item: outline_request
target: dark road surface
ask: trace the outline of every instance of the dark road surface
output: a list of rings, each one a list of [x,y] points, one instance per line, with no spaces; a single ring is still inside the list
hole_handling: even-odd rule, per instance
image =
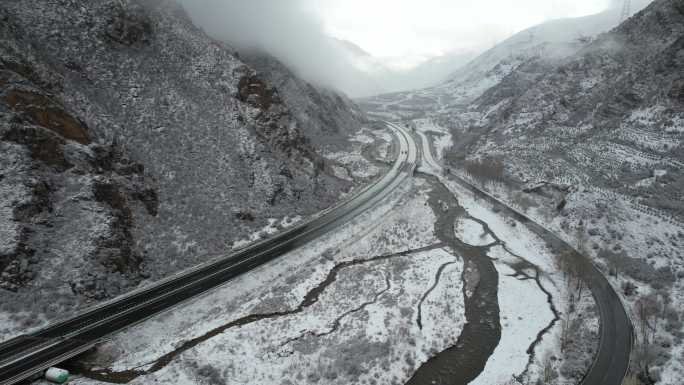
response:
[[[14,384],[43,370],[84,352],[108,336],[140,322],[220,285],[240,275],[277,258],[339,227],[371,208],[382,200],[413,173],[417,159],[417,149],[410,135],[397,126],[390,125],[398,139],[399,147],[397,159],[392,169],[378,181],[360,192],[351,199],[323,213],[314,219],[240,251],[225,258],[199,266],[150,286],[118,298],[84,312],[72,318],[49,326],[39,331],[3,342],[0,346],[0,385]]]

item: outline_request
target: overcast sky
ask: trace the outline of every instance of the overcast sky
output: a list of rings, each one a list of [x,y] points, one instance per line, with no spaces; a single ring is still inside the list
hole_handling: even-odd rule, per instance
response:
[[[429,59],[449,53],[481,53],[517,32],[551,19],[583,16],[600,12],[625,0],[180,0],[188,9],[196,22],[217,38],[227,41],[239,49],[259,49],[278,58],[302,77],[311,82],[343,91],[351,95],[358,96],[382,91],[381,77],[387,67],[393,70],[408,70]],[[378,59],[361,65],[349,58],[350,52],[330,37],[351,41]],[[633,0],[633,2],[646,2],[650,0]]]
[[[320,20],[326,31],[336,37],[354,42],[370,53],[380,58],[406,59],[434,56],[457,50],[480,50],[488,48],[516,32],[550,19],[581,16],[598,13],[608,8],[613,0],[302,0],[308,12]]]

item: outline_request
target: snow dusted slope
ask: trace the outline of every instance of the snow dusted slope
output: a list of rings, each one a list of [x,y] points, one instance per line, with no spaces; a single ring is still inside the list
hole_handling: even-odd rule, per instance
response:
[[[684,2],[680,0],[659,0],[608,32],[618,22],[604,14],[581,19],[552,22],[513,37],[458,71],[450,82],[434,88],[362,100],[363,106],[375,116],[408,121],[421,132],[426,125],[453,138],[453,145],[443,159],[450,170],[464,176],[524,212],[591,256],[620,294],[635,324],[637,343],[631,369],[645,383],[680,384],[684,369],[681,365],[684,335],[684,313],[680,310],[684,295],[684,29]],[[572,352],[561,352],[550,347],[552,355],[559,359],[561,378],[582,377],[581,365],[573,366]],[[642,316],[644,306],[650,306],[664,316]],[[548,35],[548,41],[540,41],[541,33]]]
[[[346,145],[346,138],[360,129],[362,124],[366,122],[365,114],[354,103],[345,96],[329,89],[315,87],[299,78],[286,67],[276,59],[265,53],[249,52],[241,52],[241,58],[254,68],[271,84],[278,89],[283,98],[284,103],[289,109],[300,124],[302,129],[315,144],[322,146],[337,148]]]
[[[439,111],[447,114],[452,108],[466,106],[488,89],[500,83],[502,79],[528,60],[543,57],[547,60],[559,60],[577,52],[598,35],[617,26],[620,21],[620,9],[612,9],[601,13],[583,17],[553,20],[533,27],[518,33],[497,45],[455,71],[442,84],[421,90],[382,95],[361,100],[364,109],[381,117],[392,118],[393,115],[404,118],[422,117],[426,111]],[[643,8],[650,0],[634,1],[634,10]]]
[[[449,84],[454,85],[478,78],[486,78],[488,73],[498,66],[503,67],[507,64],[513,64],[513,68],[526,58],[541,56],[563,57],[576,52],[579,43],[585,42],[617,26],[620,21],[620,9],[612,9],[598,14],[583,17],[552,20],[520,32],[497,45],[463,67],[454,72],[443,87],[448,87]],[[642,8],[646,5],[634,4]]]
[[[475,101],[470,110],[478,117],[469,130],[482,132],[471,150],[491,157],[500,154],[508,158],[508,172],[515,175],[525,174],[522,180],[544,180],[559,183],[587,184],[615,189],[639,199],[644,203],[670,210],[680,218],[684,213],[676,202],[681,199],[682,136],[681,123],[684,111],[682,104],[683,81],[684,6],[682,2],[665,0],[658,2],[610,33],[602,35],[575,55],[559,63],[545,58],[526,62]],[[662,180],[651,183],[648,179],[656,176]],[[540,158],[555,161],[539,163]]]
[[[684,299],[684,16],[684,0],[658,0],[616,28],[582,44],[576,52],[562,57],[546,55],[528,58],[505,72],[495,84],[485,86],[482,94],[473,100],[465,97],[463,105],[441,103],[441,110],[422,112],[433,125],[449,129],[455,144],[445,157],[449,169],[469,178],[562,236],[592,257],[621,295],[635,325],[637,344],[631,370],[647,383],[680,384],[684,374],[681,364],[684,326],[681,304]],[[663,317],[643,316],[643,306],[654,306]]]
[[[210,38],[193,25],[175,1],[102,0],[90,1],[8,1],[0,3],[0,274],[0,310],[12,315],[13,320],[1,323],[0,340],[16,326],[22,329],[64,315],[83,305],[115,296],[148,280],[153,280],[225,252],[233,240],[242,238],[265,225],[268,219],[315,212],[331,204],[351,184],[326,174],[327,164],[318,154],[306,134],[321,135],[287,103],[292,96],[282,93],[238,58],[231,48]],[[343,132],[353,131],[357,116],[350,119]],[[320,116],[336,105],[321,105]]]

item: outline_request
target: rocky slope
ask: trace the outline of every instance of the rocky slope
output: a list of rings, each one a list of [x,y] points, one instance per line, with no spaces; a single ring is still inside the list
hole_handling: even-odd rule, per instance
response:
[[[232,242],[267,224],[268,218],[311,213],[332,204],[351,184],[329,175],[329,167],[312,142],[323,143],[330,131],[337,139],[360,128],[361,115],[332,93],[307,88],[307,94],[290,93],[289,82],[306,87],[285,73],[259,73],[240,60],[231,48],[204,35],[173,1],[98,0],[85,3],[71,0],[27,1],[10,0],[0,3],[0,296],[1,337],[67,315],[77,308],[102,300],[225,252]],[[270,80],[284,86],[283,93]],[[306,109],[296,109],[305,100]]]
[[[454,110],[466,107],[487,90],[497,85],[507,76],[529,60],[539,58],[557,61],[575,54],[593,40],[596,36],[617,26],[620,21],[620,9],[610,9],[598,14],[575,18],[552,20],[517,33],[458,68],[453,68],[450,75],[442,83],[425,89],[382,95],[360,100],[365,109],[380,116],[397,115],[403,118],[417,118],[436,113],[446,114]],[[644,8],[651,0],[635,0],[632,5],[635,10]]]
[[[366,122],[365,116],[358,106],[344,95],[331,90],[315,86],[299,78],[283,64],[267,53],[251,51],[240,53],[240,57],[253,68],[270,84],[277,88],[281,94],[285,95],[282,101],[299,123],[301,128],[312,140],[315,145],[332,149],[346,148],[349,135],[359,130],[360,124]]]
[[[684,116],[684,4],[680,1],[659,1],[610,33],[602,35],[574,55],[559,62],[542,58],[529,60],[503,79],[500,84],[489,89],[471,105],[469,110],[475,114],[472,123],[460,122],[471,132],[480,132],[466,153],[475,157],[505,156],[509,177],[522,182],[542,180],[615,189],[647,205],[663,209],[684,220],[684,212],[681,204],[684,181],[681,171],[684,159],[682,120]]]
[[[364,106],[377,115],[411,120],[424,131],[453,137],[453,147],[445,152],[444,160],[452,172],[469,178],[554,231],[592,257],[620,294],[634,322],[637,341],[632,362],[633,375],[643,384],[679,384],[683,375],[684,317],[680,307],[684,300],[684,37],[684,0],[657,0],[625,22],[610,31],[588,39],[577,40],[552,54],[519,55],[516,62],[488,60],[496,54],[497,48],[473,63],[497,63],[474,67],[490,70],[462,73],[443,86],[399,96],[390,95],[365,101]],[[578,374],[561,368],[561,374],[567,378]]]

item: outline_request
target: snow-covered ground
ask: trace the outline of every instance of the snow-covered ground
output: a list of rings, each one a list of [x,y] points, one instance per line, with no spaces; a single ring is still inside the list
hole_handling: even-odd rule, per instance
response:
[[[549,207],[546,201],[532,195],[527,196],[536,203],[531,207],[522,207],[516,193],[499,184],[487,184],[486,189],[496,197],[523,212],[537,222],[543,224],[570,244],[581,249],[590,256],[608,279],[620,297],[634,325],[638,331],[637,300],[652,295],[663,301],[664,293],[670,298],[659,304],[667,319],[659,319],[655,339],[655,361],[661,369],[659,385],[679,385],[684,374],[682,351],[684,330],[680,303],[684,303],[684,285],[678,272],[684,271],[684,254],[682,247],[684,226],[672,218],[664,216],[659,212],[634,202],[628,197],[615,192],[582,185],[574,192],[566,196],[565,215],[551,215],[555,207]],[[620,271],[617,278],[610,271],[610,261],[600,258],[599,254],[602,250],[625,251],[627,255],[636,258],[628,271]],[[626,285],[633,285],[636,293],[626,294]],[[650,279],[651,283],[634,277],[629,274]],[[461,174],[467,179],[469,175]],[[549,355],[555,354],[551,349]]]
[[[502,333],[501,340],[494,353],[490,358],[484,371],[471,385],[481,385],[502,384],[511,379],[513,375],[519,375],[524,372],[528,362],[528,356],[525,350],[534,342],[538,332],[544,329],[553,320],[553,315],[549,309],[546,297],[539,289],[534,280],[513,278],[514,270],[504,263],[497,263],[496,267],[499,274],[499,301]],[[551,335],[545,337],[551,340]]]
[[[369,146],[377,148],[378,156],[383,159],[389,155],[389,147],[392,142],[392,137],[387,135],[384,131],[376,131],[365,128],[350,138],[351,146],[345,151],[330,152],[323,155],[328,159],[334,162],[332,168],[335,174],[338,178],[351,181],[357,179],[363,181],[374,178],[380,175],[384,171],[365,156],[364,151]]]
[[[106,375],[127,380],[133,384],[175,384],[218,383],[253,384],[353,383],[394,384],[405,383],[422,364],[440,352],[455,345],[465,322],[463,279],[464,261],[434,235],[436,217],[428,203],[433,180],[417,176],[395,190],[387,200],[342,228],[228,283],[214,291],[115,336],[82,359],[88,376]],[[435,169],[434,173],[467,212],[454,225],[455,236],[468,245],[487,246],[498,273],[501,341],[486,363],[484,372],[472,383],[486,385],[503,383],[523,374],[530,380],[537,379],[542,369],[542,359],[558,350],[560,327],[555,310],[564,308],[565,277],[557,272],[555,257],[542,240],[520,223],[504,216]],[[99,381],[81,376],[73,384],[95,384]],[[586,328],[598,328],[589,319]]]
[[[468,218],[459,218],[455,224],[455,231],[458,238],[468,245],[477,246],[484,246],[489,245],[495,242],[494,238],[488,233],[480,223]]]
[[[497,212],[487,203],[476,197],[468,190],[443,175],[439,169],[433,173],[457,198],[461,206],[465,208],[469,217],[458,219],[454,226],[457,237],[467,244],[475,246],[491,245],[496,241],[499,245],[492,247],[489,253],[499,274],[499,301],[501,325],[501,341],[488,361],[484,372],[470,384],[482,385],[510,383],[514,376],[531,383],[541,377],[545,360],[551,356],[562,358],[560,351],[562,322],[559,318],[568,311],[567,300],[569,293],[568,277],[559,271],[556,257],[543,240],[522,224]],[[593,311],[594,303],[589,291],[585,289],[577,313],[583,314],[582,325],[586,334],[598,335],[599,323],[597,314]],[[554,360],[554,370],[558,371],[564,361]],[[532,357],[527,353],[531,347]],[[594,347],[590,342],[589,349]],[[561,376],[560,381],[566,380]]]
[[[503,245],[492,248],[489,255],[495,260],[495,265],[499,275],[499,299],[501,326],[501,341],[488,361],[484,372],[472,383],[479,385],[498,384],[524,373],[528,367],[529,357],[526,351],[536,339],[538,334],[552,323],[554,316],[549,304],[547,295],[534,279],[538,271],[542,287],[549,292],[556,307],[560,307],[562,279],[556,272],[555,258],[542,241],[521,224],[503,218],[480,200],[475,199],[471,194],[456,184],[444,179],[450,190],[456,194],[461,205],[467,210],[469,215],[487,224],[492,233]],[[482,226],[471,218],[470,226],[464,228],[463,239],[465,243],[484,244],[493,243],[481,240]],[[554,344],[553,332],[557,324],[542,337],[542,342],[546,342],[546,346]],[[524,276],[517,275],[513,268],[521,264],[529,266]],[[542,355],[544,351],[539,343],[533,350],[535,356]]]
[[[434,139],[428,142],[433,150],[431,153],[436,160],[443,160],[445,153],[453,146],[453,138],[451,132],[447,129],[441,126],[433,120],[425,118],[426,119],[417,119],[413,121],[417,132],[428,135],[434,136]]]
[[[249,236],[249,238],[235,241],[232,246],[232,250],[237,250],[245,247],[255,242],[265,239],[282,230],[292,227],[301,221],[302,217],[298,215],[291,218],[287,216],[281,219],[271,218],[268,219],[268,223],[265,227]]]
[[[205,377],[211,375],[237,383],[281,384],[323,381],[327,384],[360,383],[374,379],[379,384],[399,383],[408,379],[418,366],[436,352],[455,344],[464,322],[461,275],[463,268],[460,258],[443,249],[433,234],[434,216],[426,202],[429,185],[416,179],[397,189],[389,200],[342,229],[241,277],[191,303],[185,304],[116,336],[98,348],[91,365],[119,372],[134,368],[150,372],[133,379],[134,384],[160,383],[187,384],[211,380]],[[162,367],[153,369],[156,364],[175,351],[179,352]],[[78,378],[76,384],[97,383],[92,379]],[[445,265],[440,282],[435,282],[436,272]],[[183,348],[186,341],[202,341],[189,348]]]

